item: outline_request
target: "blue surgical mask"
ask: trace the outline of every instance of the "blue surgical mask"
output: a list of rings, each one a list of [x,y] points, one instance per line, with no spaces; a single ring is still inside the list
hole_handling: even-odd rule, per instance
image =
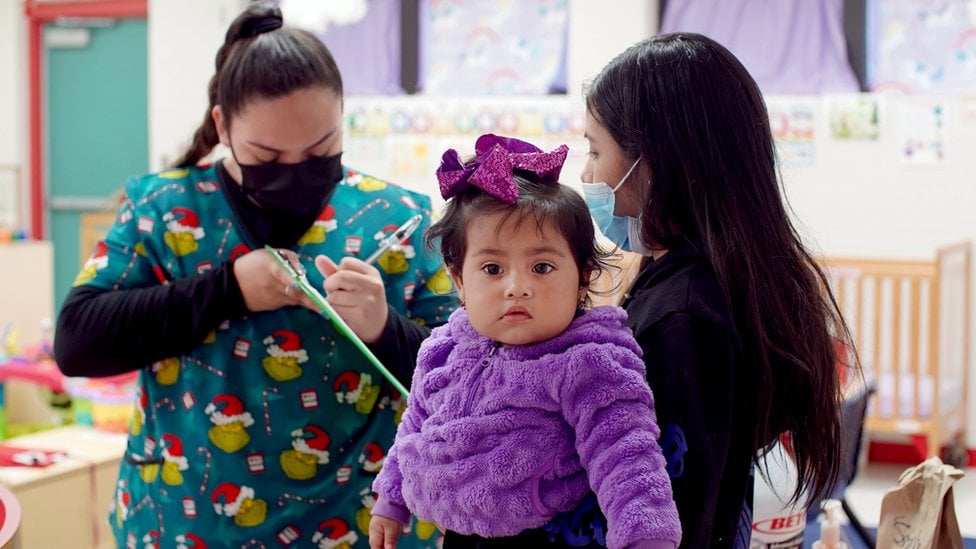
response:
[[[615,199],[615,194],[634,170],[641,159],[639,156],[618,183],[612,188],[606,182],[582,183],[583,196],[598,229],[612,242],[622,250],[644,253],[645,248],[641,243],[639,238],[635,238],[639,234],[640,222],[639,218],[614,215]]]

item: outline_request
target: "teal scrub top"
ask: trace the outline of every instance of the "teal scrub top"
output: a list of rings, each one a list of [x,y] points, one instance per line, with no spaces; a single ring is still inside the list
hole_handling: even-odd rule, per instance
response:
[[[314,547],[326,549],[368,547],[369,511],[376,499],[370,488],[393,438],[406,401],[328,320],[297,305],[225,321],[187,354],[167,358],[140,370],[134,418],[109,518],[119,547]],[[201,273],[254,249],[218,183],[216,165],[163,172],[130,180],[115,224],[74,281],[107,290],[148,287]],[[312,260],[321,253],[337,261],[344,256],[367,257],[384,235],[419,212],[425,220],[407,241],[383,254],[376,264],[384,279],[388,304],[418,324],[443,324],[456,306],[453,288],[439,257],[426,251],[422,236],[431,219],[429,198],[344,167],[344,177],[326,208],[294,247],[316,288],[324,282]],[[412,548],[434,547],[439,534],[434,525],[415,520],[397,547]],[[133,334],[134,338],[153,338],[153,334]]]

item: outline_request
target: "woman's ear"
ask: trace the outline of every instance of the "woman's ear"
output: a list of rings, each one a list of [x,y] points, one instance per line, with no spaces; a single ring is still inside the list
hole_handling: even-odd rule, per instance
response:
[[[220,143],[229,147],[229,139],[221,106],[216,104],[211,110],[211,114],[218,136]]]

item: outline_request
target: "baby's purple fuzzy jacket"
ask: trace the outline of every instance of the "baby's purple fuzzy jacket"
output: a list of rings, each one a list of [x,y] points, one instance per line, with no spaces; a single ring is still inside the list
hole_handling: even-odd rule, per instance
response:
[[[682,535],[662,452],[657,442],[659,433],[639,347],[625,323],[626,313],[617,307],[598,307],[576,318],[562,334],[541,343],[519,346],[501,346],[475,332],[464,309],[455,310],[446,325],[436,328],[421,347],[408,403],[393,446],[373,487],[380,497],[372,513],[407,523],[410,512],[447,530],[490,537],[508,536],[543,525],[557,513],[572,510],[592,488],[608,521],[608,547],[676,547]]]

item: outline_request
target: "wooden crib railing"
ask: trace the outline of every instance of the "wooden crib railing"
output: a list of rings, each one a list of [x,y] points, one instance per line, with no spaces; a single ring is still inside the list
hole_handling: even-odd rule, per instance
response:
[[[891,433],[925,438],[927,456],[938,455],[942,443],[966,430],[966,392],[968,372],[969,326],[970,246],[968,242],[940,248],[933,261],[838,258],[824,259],[836,297],[854,338],[865,374],[874,379],[879,388],[872,402],[866,422],[867,429],[874,433]]]

